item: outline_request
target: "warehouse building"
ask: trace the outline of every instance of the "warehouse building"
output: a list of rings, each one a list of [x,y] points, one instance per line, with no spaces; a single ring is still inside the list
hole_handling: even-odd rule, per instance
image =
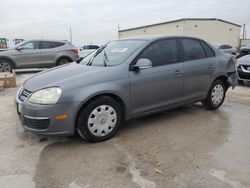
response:
[[[119,38],[124,38],[139,35],[152,35],[156,34],[177,35],[182,35],[198,37],[206,40],[211,43],[224,43],[229,44],[235,47],[239,47],[240,43],[240,38],[241,26],[237,24],[220,19],[210,18],[184,18],[186,19],[181,19],[168,22],[161,23],[150,25],[133,28],[121,30],[119,30]]]

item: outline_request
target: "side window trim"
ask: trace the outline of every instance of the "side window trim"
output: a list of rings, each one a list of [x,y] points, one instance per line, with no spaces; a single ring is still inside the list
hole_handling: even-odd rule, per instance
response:
[[[204,59],[207,58],[207,55],[202,44],[201,43],[202,40],[197,39],[195,38],[181,37],[179,39],[180,43],[179,46],[180,44],[181,54],[182,54],[181,57],[181,62],[193,61],[198,60]],[[184,49],[182,41],[184,39],[189,39],[194,40],[199,42],[200,46],[201,46],[203,51],[205,55],[205,57],[203,58],[195,59],[185,60],[184,55]],[[211,46],[207,46],[213,51],[214,55],[215,57],[215,55],[214,51],[209,47]]]
[[[167,40],[176,40],[177,52],[177,62],[168,64],[166,65],[161,65],[164,66],[165,66],[177,63],[181,63],[181,59],[179,49],[180,51],[179,41],[178,43],[179,38],[176,38],[172,37],[174,38],[159,39],[154,41],[150,43],[139,52],[138,55],[134,58],[130,64],[129,68],[130,72],[132,70],[132,66],[136,64],[135,63],[139,60],[139,58],[143,53],[143,52],[149,48],[154,44],[160,41]],[[160,67],[161,66],[156,66],[156,67]],[[153,66],[152,68],[154,68]]]
[[[208,54],[207,53],[206,50],[204,49],[204,45],[206,45],[212,51],[213,55],[212,57],[215,57],[215,53],[214,50],[204,41],[203,40],[200,40],[200,43],[206,56],[206,58],[212,58],[208,56]],[[205,44],[203,45],[203,44]]]

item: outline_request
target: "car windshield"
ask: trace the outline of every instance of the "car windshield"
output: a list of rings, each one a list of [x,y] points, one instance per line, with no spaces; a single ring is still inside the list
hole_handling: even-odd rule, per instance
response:
[[[121,64],[134,52],[143,44],[147,41],[143,40],[120,40],[118,41],[114,41],[107,44],[103,46],[98,49],[93,53],[92,53],[83,59],[80,63],[80,64],[92,66],[113,66]]]

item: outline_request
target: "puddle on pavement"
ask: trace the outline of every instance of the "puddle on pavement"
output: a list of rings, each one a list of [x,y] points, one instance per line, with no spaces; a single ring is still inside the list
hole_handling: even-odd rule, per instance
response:
[[[119,132],[113,139],[100,143],[87,143],[77,136],[69,138],[67,142],[55,143],[50,144],[43,149],[40,155],[39,161],[36,166],[35,174],[33,178],[37,188],[48,187],[68,187],[73,184],[83,187],[88,185],[88,187],[125,187],[136,187],[136,184],[132,182],[132,176],[129,170],[130,161],[127,158],[127,154],[131,155],[136,163],[135,169],[140,169],[141,175],[149,181],[156,182],[156,185],[160,187],[167,184],[172,186],[181,185],[180,183],[186,182],[185,187],[198,180],[193,180],[193,173],[198,173],[205,171],[208,179],[210,166],[214,166],[214,160],[209,152],[221,146],[225,143],[230,132],[229,121],[229,113],[222,109],[215,112],[207,111],[199,105],[195,105],[150,116],[125,123]],[[117,148],[124,148],[124,152]],[[193,181],[188,183],[187,179]]]

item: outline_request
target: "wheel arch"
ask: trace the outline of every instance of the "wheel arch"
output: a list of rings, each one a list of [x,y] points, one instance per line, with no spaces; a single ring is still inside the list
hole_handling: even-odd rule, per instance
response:
[[[104,92],[106,93],[100,93],[92,96],[85,101],[81,104],[79,110],[78,108],[77,113],[75,117],[75,129],[77,125],[77,120],[80,113],[82,109],[88,105],[91,101],[93,101],[98,98],[103,96],[107,96],[110,97],[120,104],[122,111],[122,121],[124,121],[126,119],[127,115],[127,108],[124,102],[121,97],[113,93],[108,93]]]
[[[10,61],[12,64],[14,69],[17,68],[17,65],[15,61],[9,57],[7,56],[0,56],[0,60],[3,59]]]
[[[213,82],[217,80],[219,80],[223,81],[224,85],[225,84],[227,90],[230,86],[230,85],[227,80],[228,80],[228,76],[224,75],[218,75],[214,80]]]
[[[65,58],[71,61],[72,63],[73,61],[73,59],[66,55],[63,55],[61,56],[56,59],[56,65],[57,67],[58,63],[61,59]]]

